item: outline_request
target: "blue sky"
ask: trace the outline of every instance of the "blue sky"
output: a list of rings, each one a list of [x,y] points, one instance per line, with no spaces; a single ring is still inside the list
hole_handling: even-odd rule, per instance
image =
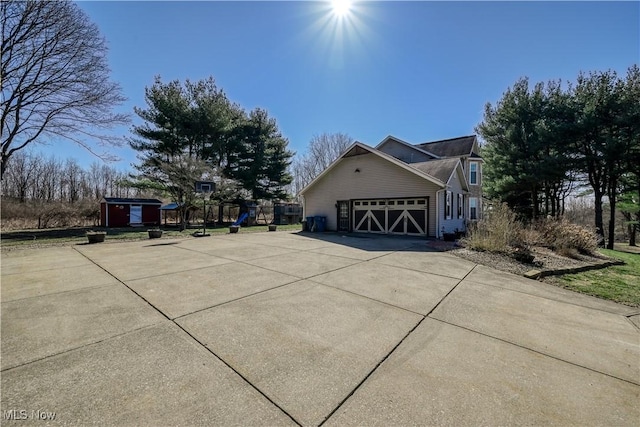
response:
[[[612,69],[624,75],[630,65],[640,62],[640,2],[353,2],[349,16],[337,20],[328,2],[241,2],[103,2],[83,1],[77,3],[98,26],[109,45],[109,59],[113,79],[121,84],[128,101],[120,110],[133,113],[133,106],[144,106],[144,87],[151,85],[156,74],[164,80],[199,80],[212,75],[231,100],[248,110],[262,106],[275,118],[292,151],[303,152],[313,134],[343,132],[362,142],[374,146],[389,134],[413,143],[472,134],[482,115],[485,102],[495,103],[504,91],[523,75],[533,82],[560,79],[574,81],[579,72]],[[96,160],[73,145],[56,143],[45,149],[61,158],[74,157],[85,166]],[[114,165],[125,171],[137,160],[132,149],[112,149],[122,160]],[[115,130],[119,135],[130,135],[127,127]]]

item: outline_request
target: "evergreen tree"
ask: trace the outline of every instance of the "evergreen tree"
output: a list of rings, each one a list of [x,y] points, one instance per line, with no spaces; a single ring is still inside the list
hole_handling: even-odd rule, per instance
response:
[[[239,181],[246,190],[250,191],[253,199],[285,199],[289,197],[284,188],[293,181],[288,171],[293,153],[287,150],[288,141],[279,132],[275,119],[269,117],[266,111],[258,108],[252,111],[239,127],[238,135],[242,142],[241,149],[237,154],[236,161],[230,170],[230,175]]]

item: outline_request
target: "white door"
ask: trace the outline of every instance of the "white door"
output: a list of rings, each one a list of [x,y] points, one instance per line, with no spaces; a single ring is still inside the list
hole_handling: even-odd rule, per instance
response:
[[[132,224],[141,224],[142,222],[142,206],[140,205],[131,205],[130,208],[130,214],[129,223]]]

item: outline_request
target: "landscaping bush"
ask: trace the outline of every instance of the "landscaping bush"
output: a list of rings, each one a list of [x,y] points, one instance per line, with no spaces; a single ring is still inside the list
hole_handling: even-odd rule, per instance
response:
[[[565,256],[574,257],[579,253],[586,254],[592,254],[596,252],[598,245],[598,237],[595,232],[576,224],[570,222],[563,218],[559,219],[546,219],[539,221],[534,225],[539,235],[539,245],[547,247],[560,254]]]
[[[514,212],[510,210],[506,204],[500,204],[494,206],[493,210],[486,214],[484,219],[470,225],[467,237],[462,240],[463,245],[472,249],[480,251],[485,251],[508,254],[519,254],[516,256],[528,259],[527,253],[530,254],[528,242],[524,239],[525,235],[523,225],[518,221]]]

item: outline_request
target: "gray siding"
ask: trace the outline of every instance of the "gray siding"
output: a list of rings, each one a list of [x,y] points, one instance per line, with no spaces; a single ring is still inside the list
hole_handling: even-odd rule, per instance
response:
[[[467,158],[463,161],[463,164],[466,181],[468,183],[469,191],[469,197],[477,197],[480,201],[482,198],[483,170],[483,161],[479,159]],[[478,165],[478,185],[474,185],[470,184],[470,163],[475,161]],[[480,209],[478,212],[480,218]]]
[[[465,230],[465,222],[468,212],[468,199],[465,197],[464,203],[466,212],[463,212],[463,218],[458,219],[457,215],[458,199],[457,195],[464,192],[460,181],[458,173],[454,173],[449,183],[447,190],[452,192],[452,218],[447,220],[445,215],[446,203],[446,191],[439,193],[440,200],[438,208],[440,221],[438,226],[439,235],[443,228],[446,233],[454,232],[457,228],[460,231]]]
[[[426,180],[374,154],[365,154],[344,158],[303,194],[304,198],[304,216],[314,216],[319,215],[327,217],[326,229],[333,231],[337,230],[337,210],[335,205],[338,200],[346,200],[376,198],[396,198],[429,196],[429,236],[435,236],[435,205],[435,192],[440,188],[436,184]]]
[[[433,159],[433,157],[393,140],[389,140],[377,149],[406,163],[414,163],[427,161]]]

